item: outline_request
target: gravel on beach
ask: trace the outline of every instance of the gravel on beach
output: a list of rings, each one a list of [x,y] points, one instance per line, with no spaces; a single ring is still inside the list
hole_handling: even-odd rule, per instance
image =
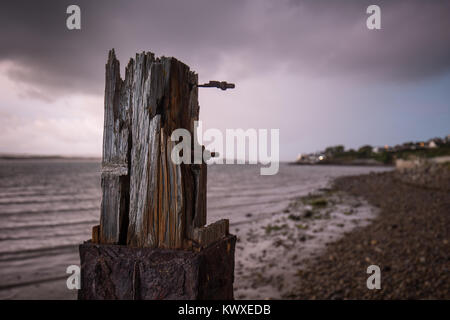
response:
[[[339,178],[334,183],[334,188],[365,199],[372,205],[379,208],[380,212],[370,225],[352,231],[339,240],[328,245],[325,253],[312,262],[310,266],[299,275],[296,287],[290,298],[299,299],[450,299],[450,166],[442,165],[437,168],[427,168],[401,172],[397,171],[391,172]],[[369,265],[378,265],[381,271],[381,289],[368,289],[366,283],[371,274],[366,273]],[[418,179],[419,175],[426,175],[429,179]],[[426,181],[433,181],[432,185]]]

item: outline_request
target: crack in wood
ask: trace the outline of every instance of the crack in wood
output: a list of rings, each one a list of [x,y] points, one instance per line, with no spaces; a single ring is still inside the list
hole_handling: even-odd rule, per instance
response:
[[[187,129],[193,138],[194,134],[194,121],[199,119],[198,88],[198,75],[177,59],[165,57],[155,58],[155,54],[148,52],[137,53],[135,59],[130,59],[125,71],[125,80],[120,78],[120,63],[116,58],[114,50],[110,50],[106,67],[105,90],[105,110],[102,171],[102,196],[100,225],[96,242],[104,244],[123,244],[134,247],[144,247],[174,249],[192,249],[193,241],[201,249],[228,234],[228,220],[221,220],[206,227],[206,194],[207,172],[206,164],[174,164],[171,160],[171,151],[175,143],[169,138],[174,130],[180,128]]]

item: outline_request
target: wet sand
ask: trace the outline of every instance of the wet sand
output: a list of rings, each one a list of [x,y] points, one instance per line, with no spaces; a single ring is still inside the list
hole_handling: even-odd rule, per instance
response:
[[[369,205],[364,199],[352,196],[340,191],[325,188],[305,196],[294,199],[286,209],[269,217],[231,229],[238,237],[236,252],[235,281],[235,299],[289,299],[299,276],[307,267],[309,262],[325,252],[327,245],[341,238],[346,233],[369,224],[377,216],[377,210]]]
[[[318,257],[326,251],[327,245],[338,240],[347,233],[367,225],[376,217],[378,210],[370,206],[363,198],[352,196],[340,191],[325,188],[305,196],[294,198],[285,209],[277,213],[256,219],[252,222],[233,225],[230,231],[238,236],[236,247],[235,284],[235,299],[281,299],[292,298],[291,293],[295,288],[296,281],[301,273],[315,257]],[[57,269],[63,270],[68,260],[76,264],[78,257],[73,249],[63,253],[46,254],[46,261],[35,262],[35,271],[24,273],[31,276],[19,280],[22,285],[0,290],[2,299],[76,299],[76,290],[68,290],[66,286],[67,275],[63,273],[56,275],[52,273],[55,265],[61,265]],[[14,265],[6,264],[11,268],[28,270],[31,266],[24,260],[20,260]],[[33,278],[41,279],[34,284]],[[42,266],[49,265],[48,270]]]

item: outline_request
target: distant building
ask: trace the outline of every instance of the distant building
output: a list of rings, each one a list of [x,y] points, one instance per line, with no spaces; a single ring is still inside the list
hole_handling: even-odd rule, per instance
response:
[[[428,142],[428,148],[436,148],[438,147],[437,143],[433,140],[432,140]]]
[[[437,148],[444,144],[444,140],[438,137],[436,138],[430,139],[427,143],[427,147],[430,148]]]

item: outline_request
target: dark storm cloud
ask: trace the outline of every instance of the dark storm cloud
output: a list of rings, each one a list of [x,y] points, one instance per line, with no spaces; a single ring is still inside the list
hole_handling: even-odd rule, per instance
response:
[[[414,81],[448,72],[450,64],[450,1],[311,1],[160,1],[3,1],[0,5],[0,61],[9,61],[8,77],[23,85],[24,94],[46,99],[69,92],[102,94],[104,66],[108,49],[115,47],[123,66],[136,51],[152,50],[158,55],[176,56],[204,75],[214,74],[224,62],[232,65],[233,78],[242,78],[285,68],[291,72],[313,77],[332,76],[364,78],[379,81]],[[382,31],[369,31],[365,26],[367,5],[378,3],[382,11]],[[82,31],[70,31],[65,28],[66,9],[69,4],[79,4],[82,15]]]

